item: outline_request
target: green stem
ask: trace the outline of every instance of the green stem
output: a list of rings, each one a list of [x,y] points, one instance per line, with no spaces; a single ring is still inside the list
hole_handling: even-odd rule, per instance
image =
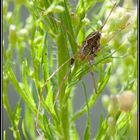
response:
[[[64,106],[63,101],[63,100],[65,96],[65,90],[66,86],[65,81],[63,85],[61,84],[64,78],[66,73],[67,73],[68,65],[67,63],[66,65],[64,65],[63,69],[61,69],[58,73],[58,89],[61,85],[62,86],[58,98],[60,106],[60,118],[62,125],[62,139],[67,140],[69,140],[69,121],[68,119],[69,115],[68,108],[68,104],[67,102]],[[60,30],[60,33],[57,39],[58,53],[58,65],[61,66],[69,57],[68,49],[67,45],[68,47],[66,40],[66,35],[62,27]]]

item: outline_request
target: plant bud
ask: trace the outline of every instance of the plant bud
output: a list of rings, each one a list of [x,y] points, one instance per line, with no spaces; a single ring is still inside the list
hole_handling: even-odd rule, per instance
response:
[[[131,17],[131,14],[127,13],[127,14],[124,15],[126,16],[121,17],[119,24],[118,23],[119,28],[125,28],[125,27],[128,23]]]
[[[106,46],[108,42],[108,38],[109,38],[107,34],[108,33],[102,33],[102,36],[100,41],[102,46]]]
[[[102,102],[104,107],[107,108],[108,107],[110,102],[109,97],[108,95],[103,95],[102,98]]]
[[[82,21],[82,22],[84,25],[88,25],[90,22],[91,21],[87,18],[84,18]]]
[[[116,95],[111,95],[110,99],[111,97],[111,104],[116,105],[118,104],[118,100]]]
[[[115,116],[118,111],[118,107],[115,106],[111,104],[108,106],[108,113],[113,116]]]
[[[33,24],[33,18],[30,14],[29,16],[26,20],[26,24],[24,28],[29,32],[32,31],[33,26],[34,22]]]
[[[28,30],[26,29],[21,29],[18,33],[19,36],[25,38],[29,37],[28,36]]]
[[[124,91],[121,95],[120,94],[118,98],[120,110],[126,112],[130,111],[133,107],[133,105],[135,101],[135,96],[133,92],[131,91]]]
[[[114,127],[116,125],[116,121],[115,120],[112,116],[108,118],[108,127]]]
[[[13,44],[17,43],[16,42],[17,37],[16,30],[16,26],[14,25],[10,25],[9,32],[9,41]]]
[[[118,111],[119,109],[117,96],[115,95],[111,95],[110,100],[111,103],[110,104],[108,107],[108,112],[109,114],[114,116]]]
[[[75,26],[76,26],[80,23],[80,19],[76,13],[71,13],[71,16],[70,14],[72,22],[74,25]]]
[[[12,23],[13,21],[12,12],[8,12],[6,16],[7,21],[8,23]]]
[[[42,40],[42,36],[37,36],[39,37],[35,38],[34,43],[35,44],[39,44]]]
[[[124,16],[126,13],[126,9],[122,7],[118,6],[115,8],[115,10],[111,16],[114,20],[115,19],[117,18],[119,20],[120,20],[120,17]],[[119,18],[118,18],[118,17],[119,17]]]
[[[60,5],[56,5],[52,4],[43,14],[44,15],[48,15],[50,13],[60,13],[64,11],[66,9]]]
[[[115,134],[116,130],[116,122],[114,118],[113,117],[109,117],[108,120],[108,130],[109,134],[113,136]]]
[[[33,7],[34,5],[33,1],[30,1],[29,3],[30,7]]]
[[[59,13],[63,12],[65,9],[65,8],[59,5],[55,5],[57,6],[54,6],[53,10],[55,11],[53,12]]]

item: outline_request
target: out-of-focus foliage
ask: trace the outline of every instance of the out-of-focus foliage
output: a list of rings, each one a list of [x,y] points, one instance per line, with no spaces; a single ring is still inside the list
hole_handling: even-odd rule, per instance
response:
[[[86,0],[80,0],[74,4],[67,0],[3,0],[3,44],[2,48],[3,52],[3,106],[7,112],[11,124],[10,129],[15,139],[20,140],[23,133],[25,139],[36,139],[40,137],[53,140],[58,139],[72,140],[83,139],[87,140],[91,139],[91,129],[92,125],[90,119],[90,110],[95,104],[105,87],[107,86],[111,95],[103,95],[102,102],[108,113],[107,118],[100,117],[100,122],[96,133],[93,139],[97,140],[104,139],[127,140],[125,139],[137,140],[137,63],[137,20],[136,5],[132,0],[116,1],[116,6],[108,17],[111,10],[114,5],[114,1],[108,0],[104,1]],[[99,29],[105,23],[101,33],[101,48],[94,60],[90,68],[88,61],[78,61],[78,55],[79,48],[87,35],[92,32]],[[98,73],[98,78],[96,83],[97,93],[93,90],[90,98],[87,98],[86,84],[81,79],[92,70]],[[75,93],[73,92],[77,84],[82,81],[83,93],[85,96],[85,101],[80,109],[76,112],[73,111],[73,100]],[[8,97],[9,93],[8,88],[11,83],[20,98],[14,110],[14,112],[11,108]],[[83,136],[79,136],[78,132],[75,125],[76,120],[87,113],[87,120]],[[27,10],[29,14],[25,21],[22,23],[23,7]],[[24,116],[21,116],[21,101],[23,101],[25,107],[24,112]],[[70,61],[73,56],[76,59],[72,66]],[[3,134],[5,140],[8,132],[4,131]],[[20,122],[22,122],[22,129],[19,129]],[[13,6],[13,10],[8,10],[11,5]],[[17,70],[19,73],[18,77],[16,74]]]

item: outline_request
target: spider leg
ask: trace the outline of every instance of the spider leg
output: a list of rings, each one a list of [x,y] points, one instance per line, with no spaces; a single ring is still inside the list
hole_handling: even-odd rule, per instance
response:
[[[55,93],[55,97],[54,106],[55,106],[57,100],[60,93],[65,82],[67,80],[70,73],[70,69],[65,75],[58,89],[56,95]]]
[[[93,84],[94,90],[95,88],[95,92],[97,95],[97,89],[96,82],[94,76],[94,74],[92,70],[92,66],[90,60],[89,63],[90,67],[89,67],[91,72],[90,73],[92,78]]]

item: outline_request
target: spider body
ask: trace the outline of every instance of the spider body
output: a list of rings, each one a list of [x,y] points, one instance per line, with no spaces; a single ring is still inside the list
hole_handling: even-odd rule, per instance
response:
[[[96,54],[99,50],[100,49],[100,45],[101,33],[99,31],[95,31],[88,35],[82,43],[82,47],[80,48],[79,55],[80,60],[84,60],[86,59],[90,61],[92,61],[96,55]]]

